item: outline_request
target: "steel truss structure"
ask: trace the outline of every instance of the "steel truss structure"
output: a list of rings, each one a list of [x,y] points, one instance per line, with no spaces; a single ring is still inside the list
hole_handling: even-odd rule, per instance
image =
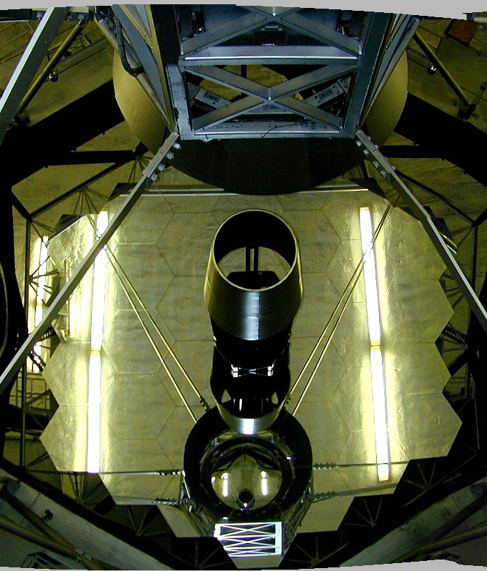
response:
[[[414,21],[405,19],[392,22],[379,18],[372,30],[370,20],[361,39],[316,32],[316,22],[301,10],[285,10],[245,9],[232,24],[233,17],[213,28],[177,42],[182,51],[173,62],[164,60],[170,50],[165,51],[160,31],[156,32],[151,14],[142,7],[120,7],[116,11],[131,49],[132,64],[140,62],[144,69],[141,80],[146,82],[174,130],[149,165],[106,231],[52,303],[42,322],[26,340],[0,378],[0,393],[16,377],[35,343],[49,334],[51,323],[85,273],[143,192],[147,190],[164,168],[179,138],[286,136],[355,136],[366,157],[394,187],[424,226],[443,259],[456,285],[455,292],[466,299],[483,330],[487,332],[487,314],[475,291],[476,267],[474,250],[473,283],[464,275],[436,227],[435,222],[383,155],[363,133],[357,130],[386,77],[389,65],[414,32]],[[388,530],[387,518],[396,524],[427,502],[486,474],[481,449],[486,432],[480,421],[468,422],[472,406],[476,407],[475,395],[468,394],[454,406],[465,423],[458,440],[448,458],[411,461],[396,494],[400,499],[376,497],[362,498],[355,501],[340,530],[334,535],[333,548],[329,547],[323,534],[297,538],[285,561],[286,567],[341,563],[350,551],[351,530],[359,526],[363,532],[362,545],[366,545]],[[40,37],[43,30],[50,36],[67,15],[54,9],[46,13],[35,41],[0,104],[0,135],[4,133],[30,83],[34,69],[43,54]],[[268,25],[287,28],[301,38],[310,38],[327,48],[314,55],[313,45],[284,45],[278,52],[243,44],[228,45],[229,41]],[[263,87],[242,74],[223,69],[228,65],[249,66],[295,65],[300,58],[299,65],[314,68],[273,87]],[[195,568],[226,567],[229,562],[215,547],[195,540],[192,555],[180,546],[181,560]],[[98,476],[72,474],[81,504],[96,497],[96,507],[100,510],[102,504],[114,507]],[[25,467],[26,414],[28,410],[40,397],[28,401],[26,391],[27,372],[24,367],[21,386],[22,392],[21,463],[24,473],[43,474],[35,468],[45,455]],[[136,508],[126,508],[135,533],[150,536],[152,523],[162,517],[150,506],[135,506],[141,513],[134,514]],[[243,95],[234,101],[222,97],[201,85],[200,78],[236,90]],[[478,227],[487,218],[484,214],[475,220],[467,218],[454,205],[450,205],[455,213],[468,223],[476,236]],[[323,85],[315,99],[297,99],[294,94]],[[294,123],[291,127],[269,131],[275,123],[292,114]],[[381,60],[372,55],[371,45],[387,46],[386,55]],[[327,110],[327,104],[341,98],[343,107],[332,112]],[[146,50],[141,39],[152,29],[152,46]],[[464,348],[467,338],[461,331],[454,341]],[[372,87],[371,94],[366,102],[356,94]],[[29,248],[33,213],[28,224],[26,253]],[[26,258],[26,286],[28,290],[30,259]],[[157,74],[163,64],[167,66],[167,77]],[[472,470],[472,475],[463,476],[465,466]],[[173,105],[181,112],[172,116]],[[452,331],[446,331],[444,336],[452,338]],[[82,487],[89,489],[83,499]],[[394,513],[402,507],[401,516]]]
[[[261,522],[234,524],[215,524],[214,536],[221,542],[229,556],[233,558],[255,557],[262,556],[282,555],[283,534],[281,522]]]
[[[148,91],[171,128],[176,124],[181,139],[288,137],[338,137],[351,138],[361,125],[376,97],[419,24],[419,18],[378,13],[356,14],[326,10],[228,6],[224,12],[206,6],[200,9],[189,6],[154,6],[145,9],[141,7],[114,6],[115,21],[108,16],[100,17],[100,22],[115,46],[114,30],[120,25],[134,61]],[[275,74],[275,85],[265,85],[257,79],[263,67]],[[177,118],[167,110],[177,108]]]

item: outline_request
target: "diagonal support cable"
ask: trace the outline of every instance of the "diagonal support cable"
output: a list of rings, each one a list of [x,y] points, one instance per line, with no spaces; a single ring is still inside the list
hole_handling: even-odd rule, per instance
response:
[[[469,281],[435,225],[430,215],[408,187],[400,178],[394,168],[382,154],[367,135],[359,130],[355,136],[356,143],[362,150],[365,156],[379,171],[382,177],[394,187],[398,194],[406,203],[414,215],[420,222],[441,257],[449,272],[463,293],[471,309],[477,318],[482,328],[487,332],[487,312]]]
[[[160,352],[147,326],[144,322],[123,280],[120,270],[122,268],[116,266],[113,253],[107,249],[108,257],[114,271],[118,278],[132,308],[135,312],[144,331],[150,343],[170,380],[173,386],[186,409],[193,420],[196,424],[197,419],[177,383]],[[161,332],[157,329],[168,348],[169,346],[163,337]],[[125,273],[124,278],[128,280],[128,279]],[[178,362],[176,358],[174,357],[177,363]],[[199,395],[198,390],[197,393]]]
[[[160,172],[166,168],[163,162],[175,144],[178,138],[178,133],[171,133],[167,138],[148,166],[144,171],[142,176],[110,223],[100,239],[96,242],[76,269],[69,280],[59,292],[40,323],[25,341],[0,376],[0,394],[5,390],[11,381],[15,378],[28,355],[35,344],[49,328],[52,321],[57,315],[93,263],[98,254],[106,244],[129,213],[141,194],[150,187],[158,177]]]
[[[292,413],[293,417],[296,414],[307,392],[313,381],[317,371],[328,349],[334,335],[361,275],[364,267],[364,263],[387,219],[394,205],[389,204],[386,209],[374,233],[373,239],[367,251],[362,257],[359,263],[355,269],[341,297],[332,314],[328,320],[320,336],[291,389],[288,395],[288,400],[297,388],[308,368],[322,342],[325,338],[330,327],[332,327],[325,344],[305,386]]]

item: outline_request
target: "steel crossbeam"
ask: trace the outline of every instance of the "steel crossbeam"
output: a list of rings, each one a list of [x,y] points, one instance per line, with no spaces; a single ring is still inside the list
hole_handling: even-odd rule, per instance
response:
[[[70,8],[49,8],[45,13],[41,21],[37,27],[13,74],[10,79],[0,101],[0,143],[1,143],[10,124],[17,112],[19,105],[27,92],[45,56],[62,23],[65,21]]]
[[[240,138],[262,136],[285,137],[354,137],[379,90],[389,75],[391,66],[396,63],[419,20],[408,16],[400,17],[385,13],[368,13],[364,20],[365,26],[359,37],[350,36],[299,8],[283,8],[243,6],[216,20],[209,18],[208,29],[203,26],[193,33],[186,31],[184,38],[178,24],[178,8],[172,6],[152,8],[152,17],[157,24],[152,33],[152,49],[156,58],[162,62],[173,107],[177,110],[177,123],[182,139]],[[253,81],[243,73],[233,73],[225,66],[262,66],[273,70],[273,66],[293,66],[296,70],[288,80],[272,87]],[[289,46],[285,40],[254,45],[246,36],[255,32],[264,33],[277,27],[280,33],[289,35]],[[238,91],[246,96],[236,101],[228,99],[201,83],[201,79]],[[316,87],[319,92],[310,97],[308,91]],[[324,105],[337,99],[338,108],[333,102],[325,111]],[[295,95],[307,91],[303,98]]]
[[[180,59],[180,67],[194,66],[235,64],[246,65],[281,65],[285,64],[330,65],[346,64],[353,65],[358,61],[356,56],[334,46],[214,46],[209,48],[205,48],[189,54],[182,55]]]
[[[111,220],[106,230],[95,243],[82,261],[75,270],[69,280],[59,292],[50,305],[42,320],[21,346],[12,360],[5,369],[0,377],[0,395],[16,376],[35,343],[39,341],[75,289],[94,261],[99,252],[107,243],[129,213],[142,193],[150,187],[164,168],[163,162],[177,140],[179,134],[171,133],[144,171],[142,177],[134,187],[119,210]]]
[[[220,68],[211,66],[186,69],[199,77],[211,80],[238,90],[244,93],[249,97],[213,111],[194,121],[195,131],[227,120],[264,104],[276,104],[295,113],[336,130],[340,129],[341,119],[289,95],[305,87],[311,87],[328,80],[340,77],[351,70],[346,66],[329,67],[327,66],[269,88],[249,79]]]
[[[277,21],[291,28],[323,43],[329,45],[333,45],[342,49],[352,54],[359,55],[361,51],[360,44],[358,40],[354,38],[350,38],[331,28],[327,28],[296,12],[288,15],[285,14],[278,17]]]
[[[371,95],[370,91],[374,83],[375,75],[382,52],[385,39],[390,23],[390,15],[381,13],[369,13],[368,19],[362,43],[362,53],[359,60],[357,77],[353,87],[343,127],[344,135],[350,138],[354,136],[357,129],[361,128],[363,120],[363,112],[367,102]]]

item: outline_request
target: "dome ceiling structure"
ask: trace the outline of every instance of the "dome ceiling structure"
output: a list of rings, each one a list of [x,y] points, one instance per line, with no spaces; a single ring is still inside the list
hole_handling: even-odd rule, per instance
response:
[[[465,296],[406,203],[383,177],[380,161],[362,160],[363,151],[349,138],[351,154],[330,170],[320,159],[320,144],[330,139],[300,138],[303,154],[273,130],[223,142],[198,140],[197,130],[242,127],[271,110],[262,105],[261,114],[222,115],[221,109],[256,104],[256,83],[270,90],[272,113],[285,121],[292,103],[294,128],[310,128],[310,121],[346,117],[332,104],[319,102],[311,119],[309,106],[334,84],[302,86],[303,77],[317,82],[324,66],[313,60],[303,74],[293,76],[291,63],[270,61],[269,34],[276,32],[286,39],[275,53],[285,58],[307,51],[314,57],[326,43],[297,29],[305,22],[340,32],[348,68],[354,68],[352,38],[366,41],[352,24],[366,21],[366,15],[333,11],[320,23],[311,11],[219,10],[217,6],[191,18],[177,11],[185,49],[175,61],[167,35],[164,64],[158,52],[161,29],[150,28],[153,42],[148,52],[139,36],[157,14],[149,7],[116,7],[112,14],[104,8],[71,12],[73,19],[85,19],[78,35],[7,132],[1,150],[12,186],[13,221],[10,198],[2,215],[15,238],[16,273],[2,252],[2,267],[9,267],[7,293],[15,276],[22,295],[29,298],[28,327],[31,332],[95,241],[95,227],[103,210],[112,221],[126,197],[155,168],[141,131],[170,126],[173,107],[184,111],[182,97],[172,108],[163,87],[153,84],[163,68],[176,86],[179,72],[188,79],[189,115],[175,118],[198,128],[180,139],[182,146],[140,199],[109,242],[105,294],[105,322],[102,343],[93,344],[93,285],[100,273],[92,265],[41,339],[9,397],[2,467],[48,483],[151,543],[162,562],[169,553],[193,568],[233,565],[216,539],[201,536],[179,507],[185,442],[194,424],[214,402],[210,387],[213,335],[202,292],[210,247],[218,227],[234,213],[257,208],[277,214],[290,224],[300,242],[305,296],[292,328],[290,351],[291,383],[296,380],[315,345],[318,349],[286,406],[308,433],[313,453],[312,487],[307,492],[308,510],[281,566],[311,567],[342,563],[435,500],[483,476],[483,393],[477,377],[485,358],[482,328]],[[404,113],[402,121],[385,126],[383,141],[371,123],[362,123],[398,172],[427,210],[464,274],[485,304],[483,282],[487,260],[483,174],[470,150],[486,134],[487,105],[483,90],[487,32],[477,23],[468,39],[455,21],[422,18],[418,31],[452,71],[471,107],[448,84],[397,18],[407,50],[408,98],[391,96]],[[365,293],[362,275],[336,326],[330,322],[320,343],[316,345],[361,259],[359,207],[369,206],[376,228],[389,204],[393,204],[376,241],[390,460],[389,480],[379,478]],[[36,14],[29,10],[16,13],[16,23],[0,22],[0,76],[6,85],[36,28]],[[124,73],[127,83],[141,81],[160,115],[157,122],[150,114],[137,126],[113,92],[113,73]],[[122,23],[129,68],[141,63],[145,71],[136,78],[113,66],[117,20]],[[205,60],[253,46],[264,47],[265,62],[246,60],[246,67]],[[100,418],[90,422],[90,371],[100,365]],[[222,41],[220,34],[234,17],[252,19],[249,30]],[[100,465],[87,471],[88,448],[99,422]],[[67,20],[55,36],[51,57],[77,24]],[[189,149],[194,144],[208,149],[197,166]],[[238,471],[254,470],[261,464],[238,460]],[[440,126],[446,116],[440,142],[428,125]],[[358,76],[346,86],[350,103]],[[283,481],[268,471],[269,487]],[[224,471],[217,492],[225,496]],[[218,170],[211,160],[214,152],[221,157]],[[290,95],[279,92],[286,87],[300,87]],[[240,56],[256,58],[254,47]],[[277,270],[273,257],[262,258]],[[272,154],[281,145],[280,160]],[[223,79],[239,84],[225,87]]]

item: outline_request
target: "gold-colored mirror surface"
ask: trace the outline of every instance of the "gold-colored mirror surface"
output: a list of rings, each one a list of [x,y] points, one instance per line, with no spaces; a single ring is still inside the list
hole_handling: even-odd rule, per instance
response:
[[[345,492],[349,494],[314,503],[298,531],[302,532],[337,529],[355,494],[376,493],[378,484],[389,486],[380,493],[392,492],[410,459],[446,455],[461,424],[441,392],[449,375],[434,343],[452,312],[438,281],[444,266],[418,222],[399,209],[392,209],[375,244],[383,335],[382,344],[386,387],[391,473],[387,482],[378,482],[375,452],[375,438],[364,278],[360,278],[296,417],[310,436],[314,462],[355,465],[314,472],[314,492]],[[305,292],[302,306],[294,322],[291,344],[291,377],[294,382],[342,295],[361,258],[359,207],[369,206],[376,227],[389,203],[366,190],[276,196],[164,197],[160,195],[144,196],[108,245],[162,334],[205,399],[213,405],[209,383],[212,355],[212,331],[203,298],[203,282],[211,243],[218,227],[229,215],[247,208],[262,208],[282,216],[296,232],[301,248]],[[185,439],[195,424],[154,351],[112,268],[108,263],[104,338],[102,350],[101,467],[104,484],[119,503],[178,495],[179,476],[115,474],[121,471],[144,471],[182,468]],[[46,379],[61,406],[41,438],[58,469],[84,470],[83,460],[73,451],[86,451],[87,410],[86,381],[89,356],[88,338],[67,340],[58,347],[46,369]],[[195,392],[188,386],[160,338],[154,336],[156,344],[196,419],[205,413]],[[62,235],[50,242],[58,265],[67,245],[56,245]],[[89,276],[78,286],[89,292],[73,294],[84,300],[92,294]],[[294,392],[289,408],[292,412],[307,378]],[[118,199],[106,205],[112,214],[118,208]],[[86,319],[87,305],[81,306],[76,314]],[[145,313],[144,322],[150,328],[150,320]]]

